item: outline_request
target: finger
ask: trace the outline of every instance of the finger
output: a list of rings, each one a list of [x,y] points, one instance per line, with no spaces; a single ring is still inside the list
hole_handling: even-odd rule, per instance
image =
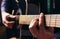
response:
[[[12,22],[7,22],[8,28],[12,28],[14,24],[14,21],[10,21]]]
[[[36,27],[38,23],[37,19],[33,19],[35,20],[32,20],[29,26],[29,29],[33,36],[36,37],[38,33],[37,29],[36,28]]]
[[[15,21],[16,16],[11,15],[7,15],[9,16],[6,16],[6,20],[11,21]]]
[[[6,27],[8,26],[4,20],[3,23]]]
[[[5,20],[4,23],[5,26],[9,28],[13,28],[12,27],[14,23],[14,21],[12,21],[10,22]]]
[[[39,26],[40,30],[44,30],[44,15],[45,14],[41,13],[39,19]]]
[[[49,26],[48,31],[54,33],[54,28],[52,27],[50,27]]]
[[[7,25],[8,24],[14,23],[14,21],[6,21]]]
[[[36,27],[38,22],[38,18],[36,18],[32,20],[29,27],[33,27],[32,26],[35,27]],[[35,25],[35,23],[36,23],[36,24]],[[33,26],[33,25],[34,25],[35,26]]]
[[[10,18],[15,18],[17,16],[9,15]]]

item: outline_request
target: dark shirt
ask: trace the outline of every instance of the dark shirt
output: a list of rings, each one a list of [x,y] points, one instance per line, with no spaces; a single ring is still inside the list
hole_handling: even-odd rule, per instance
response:
[[[5,11],[11,14],[13,9],[17,9],[17,5],[15,1],[13,0],[2,0],[1,9],[3,11]]]
[[[17,9],[20,8],[22,12],[22,14],[25,14],[26,8],[26,4],[25,0],[19,0],[19,3],[18,3],[14,0],[3,0],[2,2],[1,9],[7,12],[11,13],[14,8],[15,11],[15,13]],[[35,0],[31,0],[33,1],[28,0],[29,5],[30,3],[34,4],[38,6],[39,2],[38,0],[37,1]]]
[[[41,8],[40,12],[46,13],[45,14],[58,14],[60,12],[60,7],[59,7],[60,5],[59,4],[60,3],[59,0],[55,0],[56,5],[55,5],[56,6],[55,9],[53,8],[53,0],[50,0],[51,2],[50,2],[50,12],[49,13],[47,12],[48,11],[48,8],[47,8],[47,0],[28,0],[28,4],[32,3],[32,4],[36,4],[34,6],[36,5],[37,7],[39,7],[39,3],[40,3],[40,8]],[[10,13],[11,14],[11,13],[14,8],[14,10],[16,12],[19,7],[21,10],[22,11],[22,14],[25,14],[25,11],[26,11],[26,3],[25,0],[19,0],[19,3],[17,4],[17,2],[15,0],[4,0],[2,1],[1,10],[3,10]],[[60,39],[60,36],[59,36],[60,35],[60,28],[55,28],[55,31],[54,32],[57,39]],[[34,12],[34,13],[30,13],[30,14],[35,14],[35,12],[37,11],[37,14],[38,14],[38,9],[40,9],[38,8],[38,9],[36,9],[36,10],[34,8],[37,8],[35,7],[33,8],[33,9],[31,8],[31,9],[29,8],[31,11],[28,12]],[[30,6],[29,6],[30,7]],[[35,10],[35,11],[34,10]],[[15,13],[16,14],[16,13]]]
[[[2,4],[1,4],[1,11],[4,11],[9,13],[12,14],[12,10],[14,10],[15,13],[14,14],[16,14],[17,11],[19,7],[22,12],[22,14],[25,14],[25,11],[26,11],[26,3],[25,0],[19,0],[19,3],[16,2],[15,0],[2,0]],[[29,10],[29,12],[32,12],[28,14],[35,14],[36,13],[38,14],[38,11],[39,9],[38,9],[38,6],[39,4],[38,3],[40,2],[38,0],[36,1],[36,0],[32,0],[32,1],[28,0],[28,3],[29,3],[29,7],[32,7],[28,9]],[[13,29],[7,29],[7,35],[9,39],[10,37],[16,36],[16,37],[19,37],[20,33],[19,30],[17,30],[17,27],[16,28],[17,24],[14,25]],[[31,39],[32,36],[31,36],[31,34],[29,30],[28,27],[26,27],[26,25],[23,25],[24,27],[22,27],[22,31],[24,35],[22,35],[22,38],[25,39],[27,38],[27,39]],[[30,6],[31,4],[33,7]],[[32,3],[30,4],[30,3]],[[33,13],[33,12],[35,12]],[[36,11],[36,12],[35,11]],[[27,29],[26,29],[27,28]],[[28,34],[27,34],[28,33]]]

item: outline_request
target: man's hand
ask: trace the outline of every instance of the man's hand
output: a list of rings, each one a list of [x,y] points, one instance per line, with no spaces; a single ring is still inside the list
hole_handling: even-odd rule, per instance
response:
[[[50,27],[51,28],[46,29],[44,26],[44,15],[45,14],[41,13],[39,19],[36,19],[32,20],[32,21],[29,26],[29,29],[33,36],[37,38],[38,39],[55,39],[54,36],[54,30],[53,32],[54,29]],[[39,29],[36,28],[37,24],[39,28]],[[39,20],[39,21],[38,22],[38,20]]]
[[[14,21],[8,21],[7,18],[14,18],[16,17],[6,12],[2,12],[2,23],[8,28],[12,28],[12,27],[14,23]]]

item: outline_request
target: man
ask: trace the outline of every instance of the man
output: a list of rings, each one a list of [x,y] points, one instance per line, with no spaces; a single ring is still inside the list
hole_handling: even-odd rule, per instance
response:
[[[13,2],[12,5],[11,4],[12,3],[9,3],[14,1],[14,4],[16,2],[13,0],[13,1],[11,0],[2,0],[1,9],[2,18],[2,22],[5,26],[6,28],[7,26],[7,39],[18,39],[19,37],[19,30],[17,28],[18,25],[13,23],[16,23],[13,21],[7,21],[8,18],[15,18],[15,16],[11,15],[13,8],[10,6],[12,6],[14,7],[16,5],[13,5]]]
[[[19,32],[20,33],[18,29],[17,28],[17,24],[15,24],[15,21],[8,21],[9,18],[13,19],[14,18],[16,17],[12,15],[12,10],[14,10],[14,14],[15,16],[17,11],[20,7],[20,9],[23,15],[24,14],[25,14],[26,9],[25,11],[26,7],[26,3],[25,0],[19,0],[18,4],[16,0],[2,0],[1,8],[2,20],[2,21],[5,26],[6,28],[7,26],[7,35],[8,39],[15,39],[19,38],[19,34],[20,36]],[[29,3],[34,3],[38,5],[38,2],[35,0],[32,1],[32,2],[29,0]],[[24,37],[24,39],[25,39],[25,38]]]
[[[2,14],[2,21],[4,25],[8,28],[8,38],[12,38],[11,39],[15,38],[16,39],[16,36],[18,39],[19,35],[18,37],[19,33],[18,30],[16,28],[17,24],[15,27],[15,24],[13,29],[11,29],[13,24],[14,24],[14,21],[7,21],[7,18],[14,18],[16,17],[12,15],[11,16],[12,12],[13,9],[15,13],[13,14],[15,15],[18,8],[20,8],[22,12],[22,14],[25,14],[26,5],[25,0],[19,0],[19,4],[18,2],[19,5],[17,7],[16,0],[2,0],[1,10]],[[44,30],[45,32],[43,32],[44,34],[43,35],[45,34],[46,36],[45,31],[46,32],[48,33],[49,39],[50,37],[51,36],[51,39],[55,38],[54,37],[52,34],[53,34],[52,32],[50,36],[50,33],[49,35],[50,32],[48,32]],[[28,3],[34,3],[32,4],[36,3],[38,5],[40,3],[35,0],[33,1]],[[37,38],[39,39],[40,35],[39,37],[40,33]],[[37,35],[33,36],[36,37],[36,36]],[[39,20],[41,21],[40,18]],[[46,39],[48,39],[47,37]],[[33,25],[34,25],[34,24],[33,23]],[[43,25],[42,24],[42,26],[43,26]],[[33,27],[33,26],[32,25],[32,27]],[[31,28],[31,27],[30,26],[30,28]],[[30,31],[31,31],[31,30],[30,29]],[[32,33],[33,33],[33,32],[32,31]]]

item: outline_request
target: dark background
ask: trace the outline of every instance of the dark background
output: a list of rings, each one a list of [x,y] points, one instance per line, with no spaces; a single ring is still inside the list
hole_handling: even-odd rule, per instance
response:
[[[50,5],[50,12],[49,13],[47,11],[49,11],[47,10],[47,0],[28,0],[28,3],[32,3],[32,2],[35,2],[36,5],[39,6],[39,3],[40,3],[40,6],[41,8],[40,8],[40,12],[44,12],[45,14],[60,14],[60,5],[59,4],[60,4],[60,0],[55,0],[55,8],[53,8],[53,0],[50,0],[51,2],[50,2],[51,5]],[[5,39],[6,38],[6,27],[2,26],[2,20],[1,20],[1,2],[2,0],[0,0],[0,39]],[[28,30],[28,29],[26,29],[26,28],[29,28],[28,27],[24,25],[24,27],[22,27],[24,33],[24,30]],[[23,36],[23,39],[24,39],[27,33],[25,34],[23,33],[25,36]],[[31,14],[32,11],[31,12],[29,11],[30,12],[29,14]],[[32,8],[28,10],[32,10]],[[28,33],[29,36],[31,33],[30,34]],[[30,36],[30,39],[31,39],[31,36]],[[29,37],[26,37],[26,38],[29,38]],[[31,2],[31,1],[33,1]],[[29,7],[30,7],[30,6]],[[35,12],[35,11],[34,11]],[[26,27],[26,28],[25,27]],[[29,32],[29,31],[28,32]]]

